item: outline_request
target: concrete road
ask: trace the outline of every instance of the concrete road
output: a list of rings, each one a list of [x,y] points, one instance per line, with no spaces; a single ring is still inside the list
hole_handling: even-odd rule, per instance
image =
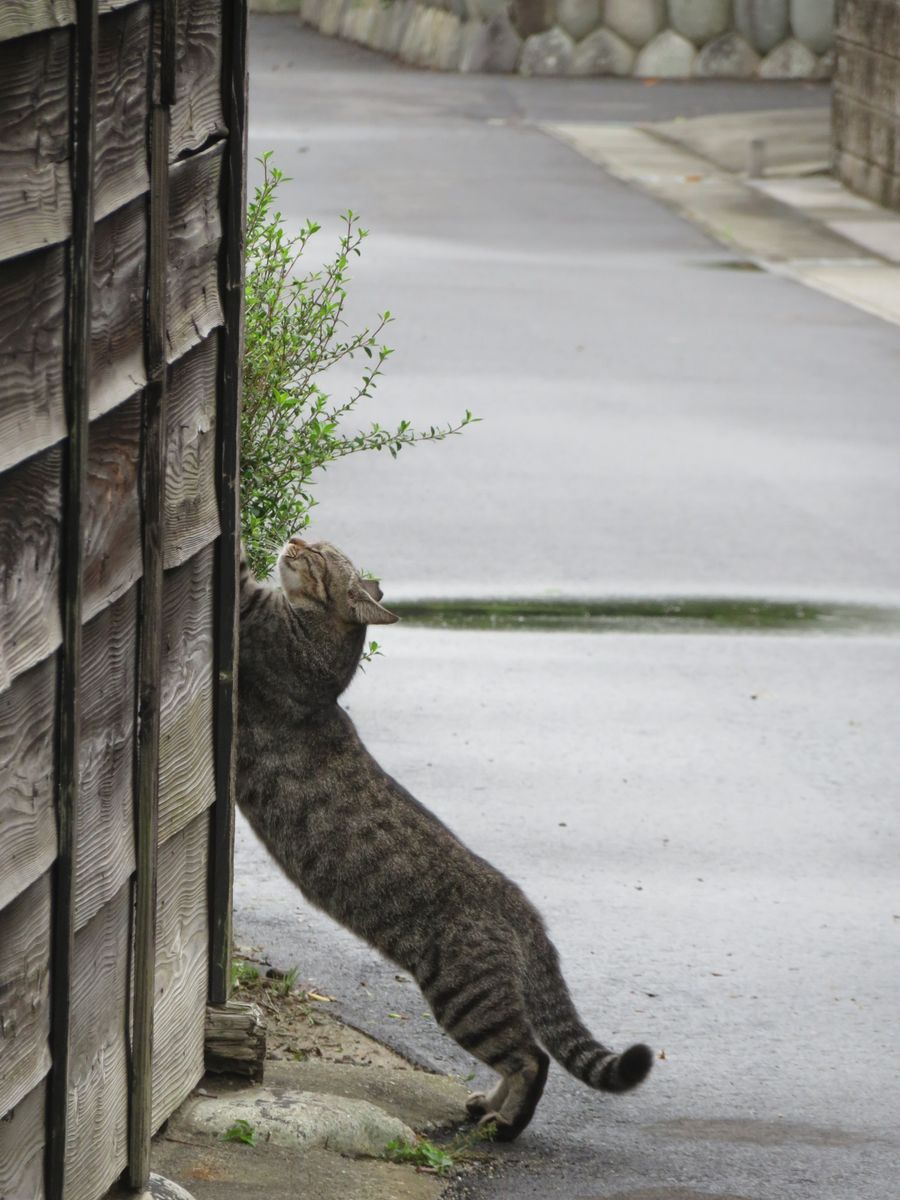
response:
[[[451,420],[468,406],[485,420],[456,443],[337,463],[319,485],[320,531],[407,592],[487,594],[562,587],[597,594],[701,590],[812,593],[900,592],[896,523],[900,491],[900,407],[896,402],[898,331],[838,303],[766,274],[721,269],[729,254],[645,196],[633,192],[534,127],[539,120],[646,120],[745,107],[788,108],[827,102],[821,86],[684,84],[446,76],[399,67],[369,52],[300,30],[289,18],[267,18],[253,23],[250,154],[269,149],[294,181],[283,190],[282,205],[289,220],[329,219],[351,206],[372,232],[350,293],[360,320],[388,307],[397,317],[390,339],[396,349],[372,419]]]
[[[900,638],[453,632],[393,627],[384,631],[385,655],[351,686],[347,706],[377,758],[471,845],[519,881],[546,917],[587,1024],[618,1047],[640,1038],[666,1053],[643,1088],[627,1097],[599,1097],[555,1067],[533,1125],[504,1155],[509,1170],[471,1189],[483,1197],[743,1197],[759,1200],[896,1200],[900,1082],[896,1054],[900,937],[897,714],[900,709]],[[304,905],[242,824],[238,834],[237,936],[336,996],[348,1019],[431,1066],[468,1075],[473,1061],[436,1029],[416,987],[356,939]]]
[[[373,232],[353,293],[357,314],[392,308],[397,352],[377,411],[430,423],[470,406],[486,420],[456,443],[404,452],[399,461],[350,459],[327,474],[315,529],[382,574],[388,603],[392,595],[697,594],[896,598],[899,593],[897,330],[780,278],[720,268],[727,254],[653,202],[628,190],[532,126],[538,120],[642,120],[739,108],[822,104],[820,89],[457,78],[418,73],[271,18],[253,23],[251,151],[270,149],[294,179],[281,205],[297,221],[355,207]],[[598,1097],[556,1069],[532,1128],[503,1154],[507,1171],[466,1185],[471,1196],[651,1200],[896,1200],[900,1079],[895,1060],[900,900],[897,895],[900,638],[877,636],[558,634],[429,631],[399,626],[382,631],[386,654],[353,684],[347,703],[377,757],[474,847],[518,880],[546,915],[585,1019],[615,1045],[642,1037],[666,1054],[646,1086],[629,1098]],[[414,986],[345,932],[306,908],[241,824],[237,846],[236,936],[333,993],[348,1017],[433,1066],[469,1074],[472,1061],[436,1030]]]

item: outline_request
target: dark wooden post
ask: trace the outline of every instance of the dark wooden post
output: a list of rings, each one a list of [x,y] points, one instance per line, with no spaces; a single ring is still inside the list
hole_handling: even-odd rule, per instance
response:
[[[91,298],[94,240],[94,173],[98,21],[97,0],[78,0],[71,69],[72,175],[72,226],[67,265],[67,320],[65,350],[65,399],[67,435],[63,481],[61,592],[63,637],[59,686],[57,784],[58,852],[54,872],[53,934],[51,969],[51,1051],[53,1064],[49,1091],[46,1178],[48,1200],[61,1200],[65,1188],[70,1046],[70,981],[74,947],[75,828],[79,782],[80,684],[82,639],[83,545],[82,513],[87,469],[90,364]]]
[[[163,550],[166,468],[167,373],[166,350],[166,295],[168,268],[170,106],[174,102],[175,0],[161,0],[155,14],[159,24],[158,100],[150,107],[150,174],[147,303],[145,342],[147,384],[143,395],[141,479],[143,567],[139,621],[139,651],[135,916],[134,949],[134,1004],[129,1115],[128,1180],[133,1189],[144,1190],[149,1179],[152,1124],[152,1073],[156,946],[156,880],[157,876],[162,645]]]
[[[247,13],[244,0],[231,4],[226,19],[223,60],[224,113],[229,135],[222,175],[223,245],[221,268],[224,326],[220,339],[218,425],[219,436],[218,489],[220,524],[217,565],[216,628],[216,706],[215,750],[216,802],[212,813],[210,959],[210,1003],[226,1004],[231,990],[231,925],[234,824],[234,772],[236,704],[236,655],[238,612],[237,546],[239,523],[239,452],[243,319],[247,85],[246,62]]]

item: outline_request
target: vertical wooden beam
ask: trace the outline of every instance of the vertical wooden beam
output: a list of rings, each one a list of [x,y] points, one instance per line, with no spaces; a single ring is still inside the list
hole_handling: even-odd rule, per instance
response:
[[[247,0],[236,0],[224,9],[223,93],[229,143],[222,178],[223,242],[220,278],[225,323],[220,342],[218,393],[218,486],[220,536],[217,547],[215,768],[216,776],[216,800],[212,815],[210,957],[210,1003],[226,1003],[231,989],[231,932],[233,868],[238,598],[239,480],[241,374],[243,346],[244,239],[246,214],[247,74],[246,68]]]
[[[65,1187],[70,1044],[70,984],[74,945],[75,828],[79,779],[80,704],[79,691],[82,639],[83,500],[86,476],[89,411],[91,302],[94,237],[94,163],[98,21],[96,0],[78,0],[71,61],[72,193],[72,232],[67,253],[67,312],[65,354],[65,403],[68,435],[64,459],[61,594],[63,635],[59,684],[57,778],[58,854],[54,871],[53,936],[51,970],[51,1020],[50,1037],[52,1064],[47,1110],[46,1194],[49,1200],[61,1200]]]
[[[146,380],[142,418],[141,496],[143,568],[139,620],[139,658],[137,758],[136,769],[134,992],[131,1068],[129,1084],[128,1182],[136,1191],[145,1189],[149,1180],[152,1125],[153,1031],[156,953],[156,882],[157,878],[162,644],[163,553],[166,465],[167,369],[166,358],[166,292],[168,268],[170,112],[174,86],[174,0],[161,0],[154,11],[159,24],[159,101],[151,107],[149,156],[150,160],[147,298],[145,329]]]

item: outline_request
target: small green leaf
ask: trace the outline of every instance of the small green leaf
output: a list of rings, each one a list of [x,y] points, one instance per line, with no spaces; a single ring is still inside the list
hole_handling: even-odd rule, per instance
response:
[[[256,1142],[256,1134],[252,1126],[249,1122],[243,1119],[237,1119],[221,1136],[221,1140],[225,1141],[242,1143],[251,1146],[255,1146]]]

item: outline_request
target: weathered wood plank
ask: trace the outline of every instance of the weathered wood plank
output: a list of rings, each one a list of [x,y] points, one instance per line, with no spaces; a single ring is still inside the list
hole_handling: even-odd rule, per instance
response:
[[[198,149],[215,136],[222,136],[226,130],[222,107],[221,79],[222,67],[222,26],[226,11],[219,0],[179,0],[176,27],[175,102],[172,107],[172,138],[169,154],[173,161],[189,151]]]
[[[50,875],[46,873],[0,913],[0,1076],[0,1115],[5,1115],[39,1084],[50,1068],[49,1031],[49,989],[51,926],[51,892]]]
[[[0,695],[0,910],[47,871],[56,856],[57,834],[55,811],[54,717],[56,700],[58,663],[55,654],[20,676],[8,690]]]
[[[219,192],[224,145],[220,144],[172,167],[171,175],[167,308],[167,358],[172,362],[209,334],[223,319],[219,290],[219,253],[221,233],[220,196]]]
[[[256,1081],[262,1081],[266,1051],[266,1025],[261,1010],[256,1004],[232,1000],[220,1005],[208,1005],[206,1012],[205,1041],[205,1065],[208,1072],[246,1076]]]
[[[48,29],[55,29],[75,24],[76,0],[2,0],[0,7],[0,43]],[[134,5],[139,0],[98,0],[98,12],[103,14]]]
[[[146,134],[149,111],[149,91],[147,73],[147,59],[150,43],[150,5],[145,1],[114,10],[99,25],[96,189],[96,213],[98,220],[147,190],[149,183],[146,149]]]
[[[170,569],[183,563],[213,541],[220,531],[216,490],[216,434],[217,336],[211,335],[170,368],[167,440],[167,470],[164,545],[164,567]]]
[[[218,426],[219,432],[218,488],[221,532],[216,559],[215,666],[215,748],[216,800],[212,818],[210,998],[215,1004],[227,1001],[231,987],[232,906],[234,822],[237,623],[241,376],[243,348],[244,245],[246,212],[247,74],[246,64],[247,12],[245,3],[230,7],[225,27],[223,86],[227,124],[230,132],[225,159],[222,276],[224,328],[221,337]]]
[[[76,934],[71,981],[71,1058],[67,1121],[68,1134],[65,1159],[66,1200],[97,1200],[125,1167],[127,1152],[127,1020],[130,944],[131,885],[127,885]]]
[[[75,0],[3,0],[0,10],[0,42],[17,38],[45,30],[73,24],[75,19]]]
[[[183,565],[165,574],[162,629],[163,649],[159,776],[159,840],[161,845],[215,801],[215,787],[213,757],[213,547],[207,548]]]
[[[66,433],[62,386],[64,350],[65,266],[63,248],[56,248],[0,264],[0,389],[3,399],[0,409],[0,471],[4,471],[59,441]]]
[[[136,869],[134,936],[134,998],[132,1036],[132,1067],[129,1086],[128,1183],[136,1190],[145,1190],[149,1179],[152,1106],[152,1080],[155,1007],[156,898],[158,829],[163,583],[162,548],[166,475],[167,375],[165,349],[169,215],[169,115],[168,108],[154,104],[150,125],[150,157],[151,183],[149,205],[147,300],[144,347],[148,384],[144,394],[143,423],[144,432],[141,485],[143,578],[139,623],[138,719],[135,853]],[[155,24],[161,23],[160,43],[164,49],[171,41],[166,32],[173,18],[173,0],[162,0],[155,10]]]
[[[141,396],[137,395],[93,423],[90,429],[87,488],[84,518],[86,549],[84,569],[84,621],[89,620],[129,590],[141,574],[139,470],[140,466]]]
[[[70,33],[62,29],[0,44],[0,259],[5,259],[65,240],[71,230],[71,192],[69,150],[69,75]]]
[[[136,661],[137,588],[133,588],[85,626],[82,661],[81,767],[76,859],[75,904],[75,926],[78,931],[122,889],[134,869],[134,819],[132,803]]]
[[[55,448],[21,464],[0,477],[0,693],[10,686],[17,677],[52,654],[58,647],[62,636],[58,596],[60,552],[59,541],[61,513],[61,450]]]
[[[0,1120],[0,1196],[13,1200],[44,1200],[44,1171],[46,1082],[42,1081],[13,1109]]]
[[[57,854],[53,869],[50,1048],[52,1060],[48,1097],[47,1193],[52,1200],[61,1200],[66,1189],[65,1155],[69,1139],[68,1130],[71,1011],[70,979],[75,945],[75,849],[79,807],[81,693],[80,688],[82,638],[84,541],[83,517],[87,476],[90,374],[91,370],[91,289],[94,254],[94,186],[98,25],[95,0],[77,0],[77,21],[73,40],[72,183],[72,232],[67,254],[67,305],[64,395],[68,436],[63,446],[63,504],[61,528],[60,588],[62,615],[62,638],[57,726],[56,806],[58,830]]]
[[[154,1037],[152,1126],[154,1131],[185,1098],[203,1074],[208,955],[207,879],[209,835],[209,813],[203,813],[160,848],[158,870],[157,949],[155,984],[156,998]]]
[[[143,349],[144,317],[144,294],[146,283],[146,197],[142,197],[115,211],[97,224],[93,282],[91,347],[92,359],[92,379],[90,413],[92,420],[124,401],[142,387],[147,380]]]

